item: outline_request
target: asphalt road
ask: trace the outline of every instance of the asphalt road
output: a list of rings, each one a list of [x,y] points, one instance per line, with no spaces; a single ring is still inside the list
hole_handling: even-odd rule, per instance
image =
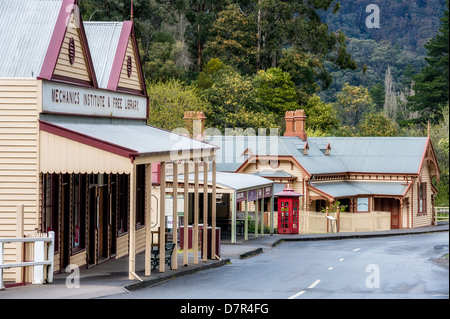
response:
[[[266,299],[443,299],[449,299],[449,267],[433,260],[449,252],[449,232],[375,238],[301,242],[286,242],[259,255],[243,260],[234,260],[231,264],[162,283],[155,286],[127,293],[105,297],[112,299]]]

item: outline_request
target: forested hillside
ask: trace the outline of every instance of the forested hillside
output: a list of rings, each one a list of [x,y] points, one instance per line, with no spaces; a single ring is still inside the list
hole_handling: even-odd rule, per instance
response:
[[[339,14],[331,15],[323,12],[322,17],[331,30],[341,30],[348,38],[348,50],[359,67],[358,71],[365,72],[341,72],[335,69],[332,73],[334,81],[330,89],[321,95],[328,101],[334,101],[335,95],[343,86],[347,82],[353,85],[363,85],[369,88],[384,83],[387,69],[389,65],[391,74],[398,91],[410,85],[412,75],[418,72],[425,64],[426,49],[425,45],[438,31],[444,12],[446,0],[355,0],[353,1],[340,1],[340,7]],[[380,23],[380,28],[367,28],[366,19],[371,12],[366,12],[366,7],[370,4],[375,4],[379,7]]]
[[[350,38],[361,39],[372,39],[378,42],[385,41],[389,41],[393,45],[397,45],[401,48],[416,51],[422,56],[426,54],[424,47],[426,43],[438,30],[445,5],[446,0],[354,0],[350,1],[340,1],[340,10],[338,15],[331,15],[327,14],[323,15],[325,22],[329,25],[332,30],[340,29]],[[370,4],[376,4],[380,10],[380,28],[366,28],[365,21],[367,16],[366,7]]]

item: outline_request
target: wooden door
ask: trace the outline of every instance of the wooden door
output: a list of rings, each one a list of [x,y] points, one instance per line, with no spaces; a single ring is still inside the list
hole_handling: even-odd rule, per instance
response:
[[[71,222],[71,214],[70,203],[71,205],[70,196],[71,195],[70,188],[70,176],[66,174],[62,176],[61,203],[61,234],[60,257],[61,271],[64,271],[66,267],[70,264],[70,260],[71,238],[70,234],[71,228],[70,229]]]
[[[399,229],[400,225],[399,220],[400,222],[400,212],[399,201],[395,199],[389,199],[389,202],[391,214],[391,229]]]
[[[97,187],[90,187],[89,190],[89,201],[88,199],[89,204],[88,215],[89,213],[88,222],[88,266],[97,264],[97,248],[96,250],[97,244]]]
[[[109,202],[110,198],[108,192],[108,186],[100,186],[98,188],[98,192],[97,201],[98,199],[97,208],[98,208],[97,213],[97,229],[98,245],[97,250],[98,254],[97,259],[99,263],[109,258],[109,249],[108,251],[109,243]]]
[[[392,198],[375,198],[374,201],[374,210],[377,211],[383,211],[390,212],[391,214],[391,229],[399,229],[400,227],[400,217],[401,219],[400,205],[399,200]]]

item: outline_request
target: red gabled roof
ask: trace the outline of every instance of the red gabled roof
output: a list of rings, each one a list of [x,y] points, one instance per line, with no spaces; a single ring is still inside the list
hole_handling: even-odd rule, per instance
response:
[[[94,69],[83,25],[77,4],[78,0],[63,0],[61,7],[47,51],[38,79],[54,80],[54,72],[64,40],[69,23],[71,14],[75,12],[78,16],[80,23],[79,22],[80,34],[86,56],[87,64],[91,77],[91,86],[96,88],[98,87]],[[79,84],[75,80],[74,83]]]
[[[440,173],[441,173],[439,165],[437,161],[436,155],[431,140],[430,136],[428,136],[427,141],[424,148],[421,160],[417,174],[419,176],[426,158],[427,159],[429,160],[435,165],[436,173],[436,181],[439,182],[440,178]]]
[[[136,58],[137,69],[140,75],[141,89],[143,95],[147,96],[146,88],[144,80],[144,76],[141,63],[140,58],[137,42],[135,35],[134,26],[134,21],[124,21],[114,61],[109,78],[107,89],[115,91],[117,90],[123,65],[127,50],[128,44],[130,37],[133,42],[135,50]]]

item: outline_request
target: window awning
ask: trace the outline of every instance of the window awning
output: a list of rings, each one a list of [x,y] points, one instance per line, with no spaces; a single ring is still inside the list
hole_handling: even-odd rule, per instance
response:
[[[175,160],[190,157],[192,152],[208,157],[217,147],[211,144],[196,140],[154,127],[143,124],[124,125],[120,124],[76,123],[49,122],[40,120],[40,168],[42,173],[129,173],[131,162],[138,158],[149,158],[164,154],[168,158]]]
[[[343,182],[334,182],[314,183],[310,185],[335,198],[350,197],[363,195],[368,196],[404,196],[406,193],[410,184],[403,182],[373,182],[351,181],[347,181]]]

